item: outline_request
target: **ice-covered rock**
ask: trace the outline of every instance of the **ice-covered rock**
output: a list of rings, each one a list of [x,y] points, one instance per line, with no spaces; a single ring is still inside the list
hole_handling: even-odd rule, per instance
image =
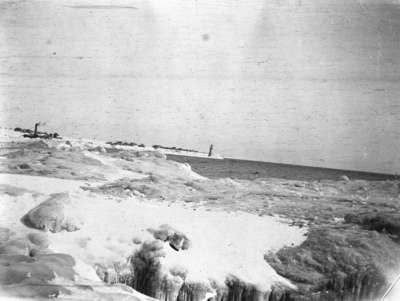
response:
[[[380,232],[385,232],[390,234],[395,235],[400,239],[400,213],[397,211],[385,211],[381,212],[360,212],[356,214],[352,213],[346,214],[344,218],[346,223],[352,223],[357,224],[368,230],[374,230]]]
[[[5,227],[0,227],[0,300],[40,300],[57,298],[57,300],[97,300],[118,301],[122,300],[129,301],[155,301],[155,300],[136,291],[130,287],[120,284],[112,285],[103,283],[96,275],[94,268],[66,253],[56,253],[47,248],[49,243],[48,237],[55,234],[35,231],[30,232],[26,235],[19,234]]]
[[[186,235],[170,226],[171,225],[163,224],[165,225],[161,225],[158,229],[148,229],[149,232],[153,234],[154,238],[165,242],[169,242],[169,244],[173,249],[177,251],[181,250],[185,250],[189,248],[191,244],[191,242],[187,237]]]
[[[49,199],[43,202],[24,215],[21,220],[26,226],[42,230],[54,232],[59,232],[63,230],[70,232],[79,230],[82,225],[78,210],[73,210],[75,209],[69,197],[69,193],[57,193],[52,195]]]

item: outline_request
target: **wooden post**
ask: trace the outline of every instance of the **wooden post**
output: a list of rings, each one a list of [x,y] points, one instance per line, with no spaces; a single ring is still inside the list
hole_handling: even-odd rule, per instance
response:
[[[208,157],[211,157],[212,155],[213,148],[213,144],[211,144],[209,150]]]

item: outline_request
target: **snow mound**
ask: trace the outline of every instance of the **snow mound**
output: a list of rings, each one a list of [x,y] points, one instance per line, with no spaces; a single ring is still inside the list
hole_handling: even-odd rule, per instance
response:
[[[79,230],[83,223],[79,216],[79,210],[73,207],[68,193],[56,193],[51,195],[49,199],[43,202],[24,215],[21,220],[26,226],[42,230],[54,232],[59,232],[63,230],[70,232]]]

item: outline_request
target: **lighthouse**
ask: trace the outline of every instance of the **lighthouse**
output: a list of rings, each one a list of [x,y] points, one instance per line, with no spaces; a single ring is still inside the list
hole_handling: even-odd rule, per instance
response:
[[[209,148],[208,158],[209,157],[213,156],[212,155],[213,148],[213,144],[211,144]]]

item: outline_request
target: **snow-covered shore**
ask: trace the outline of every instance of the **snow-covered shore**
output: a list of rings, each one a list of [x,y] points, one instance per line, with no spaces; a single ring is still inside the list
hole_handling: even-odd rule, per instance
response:
[[[195,191],[200,195],[208,195],[211,191],[201,191],[209,188],[217,198],[225,192],[218,190],[218,184],[192,172],[189,166],[166,160],[159,152],[145,150],[139,151],[113,147],[106,149],[104,144],[93,141],[72,140],[33,140],[20,138],[13,132],[3,130],[1,139],[2,151],[0,183],[1,187],[0,214],[0,225],[3,237],[0,249],[1,261],[8,261],[8,269],[0,271],[0,282],[3,296],[32,297],[46,297],[47,293],[63,298],[79,298],[117,299],[121,294],[134,300],[146,298],[132,289],[110,286],[103,292],[103,279],[110,284],[119,281],[121,277],[149,278],[151,289],[142,288],[142,292],[150,293],[157,298],[176,299],[182,287],[196,287],[192,293],[199,300],[223,294],[231,280],[243,283],[261,293],[268,293],[273,285],[296,287],[278,274],[264,261],[264,254],[269,251],[276,251],[287,245],[297,245],[304,240],[305,230],[283,223],[276,217],[255,214],[229,206],[212,206],[201,200],[190,200],[188,192]],[[66,266],[65,270],[72,269],[73,277],[59,275],[59,267],[47,259],[50,254],[64,254],[74,262],[70,267]],[[42,279],[43,275],[36,272],[44,267],[50,269],[47,281],[40,283],[41,290],[36,285],[35,275]],[[185,248],[175,244],[170,239],[184,237],[188,242]],[[37,236],[46,241],[45,246],[36,246],[31,237]],[[25,261],[43,259],[43,266],[28,265]],[[90,293],[81,288],[83,284],[91,287]],[[157,270],[152,273],[144,271],[150,267]],[[43,291],[43,287],[58,288]],[[240,183],[231,182],[232,188]],[[23,222],[28,216],[30,223]]]
[[[251,181],[226,178],[208,179],[192,171],[189,165],[167,160],[165,154],[151,149],[108,145],[104,142],[85,139],[26,139],[11,131],[1,129],[0,139],[0,298],[55,298],[67,300],[148,300],[152,298],[169,301],[231,300],[252,301],[264,300],[275,301],[374,300],[381,296],[400,271],[400,182],[396,180],[378,181],[348,180],[305,181],[263,178]]]

